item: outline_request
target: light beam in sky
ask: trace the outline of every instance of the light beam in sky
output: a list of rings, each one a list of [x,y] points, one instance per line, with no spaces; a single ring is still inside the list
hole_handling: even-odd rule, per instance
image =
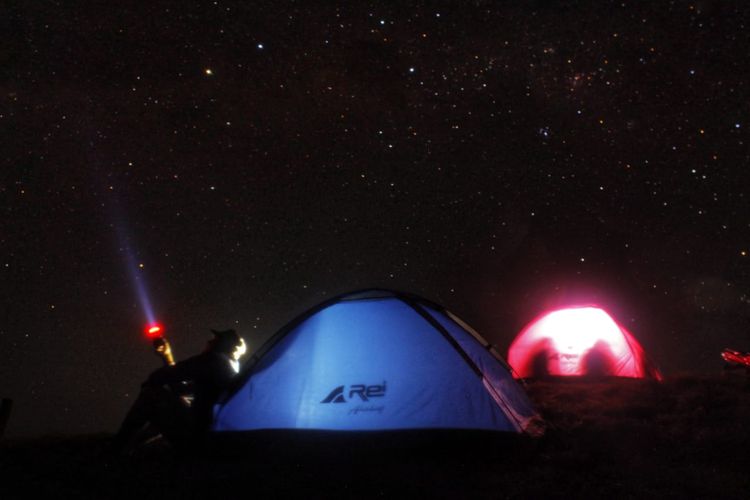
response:
[[[127,269],[131,282],[145,318],[148,324],[152,325],[156,323],[155,317],[148,293],[143,272],[137,264],[133,253],[129,247],[124,247]]]
[[[120,206],[119,200],[115,199],[111,207],[111,217],[113,221],[112,226],[115,230],[117,238],[119,252],[123,254],[128,275],[133,289],[145,319],[145,321],[149,327],[157,325],[147,287],[143,262],[136,259],[137,252],[134,249],[135,245],[131,244],[133,239],[126,227],[125,218],[123,215],[123,207]]]

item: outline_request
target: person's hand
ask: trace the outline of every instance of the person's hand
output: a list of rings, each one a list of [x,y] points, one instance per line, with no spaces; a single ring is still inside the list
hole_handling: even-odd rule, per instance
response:
[[[161,337],[155,340],[153,345],[156,352],[164,361],[168,365],[173,365],[174,363],[173,353],[172,353],[170,344],[165,338]]]

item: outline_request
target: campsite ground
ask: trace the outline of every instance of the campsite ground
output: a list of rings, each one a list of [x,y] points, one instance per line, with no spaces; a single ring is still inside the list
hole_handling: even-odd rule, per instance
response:
[[[6,499],[50,495],[56,498],[181,498],[234,496],[241,492],[243,497],[389,497],[396,496],[458,498],[572,498],[593,497],[632,498],[747,498],[750,485],[750,383],[744,374],[711,378],[688,376],[670,378],[663,383],[625,379],[594,382],[553,381],[530,383],[528,391],[551,427],[543,439],[492,439],[485,435],[447,434],[423,446],[401,443],[397,434],[378,441],[315,438],[296,441],[288,436],[277,436],[229,458],[177,459],[168,447],[153,446],[130,458],[102,459],[101,452],[108,436],[53,438],[4,442],[0,448],[0,497]]]

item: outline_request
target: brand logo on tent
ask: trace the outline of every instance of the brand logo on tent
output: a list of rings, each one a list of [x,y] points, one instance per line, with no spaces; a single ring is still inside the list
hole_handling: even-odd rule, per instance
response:
[[[367,402],[372,398],[385,396],[386,387],[386,383],[384,380],[383,383],[376,385],[354,384],[349,386],[348,392],[345,385],[338,386],[329,393],[320,403],[345,403],[355,397],[359,397],[361,401]]]

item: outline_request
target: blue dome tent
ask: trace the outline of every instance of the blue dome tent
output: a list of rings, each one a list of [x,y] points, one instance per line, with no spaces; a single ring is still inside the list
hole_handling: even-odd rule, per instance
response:
[[[246,364],[236,386],[215,409],[213,428],[215,432],[273,429],[300,429],[358,431],[417,429],[470,429],[518,432],[532,431],[539,419],[523,390],[511,376],[508,366],[490,344],[460,320],[442,307],[414,295],[381,290],[369,290],[341,296],[326,302],[302,315],[270,338]]]

